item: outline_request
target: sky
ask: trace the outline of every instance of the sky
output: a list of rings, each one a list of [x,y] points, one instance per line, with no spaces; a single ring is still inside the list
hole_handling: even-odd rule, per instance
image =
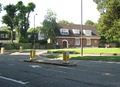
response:
[[[48,9],[50,9],[57,14],[56,19],[57,17],[57,21],[62,20],[66,20],[70,22],[73,22],[75,24],[81,24],[81,0],[21,0],[26,5],[30,2],[33,2],[36,6],[35,10],[30,15],[30,26],[31,28],[34,27],[34,14],[35,16],[35,26],[40,26],[43,20],[44,20],[44,16],[46,15]],[[94,22],[97,22],[99,18],[100,15],[97,9],[97,7],[96,3],[93,2],[93,0],[82,0],[83,4],[82,3],[83,15],[83,24],[88,20],[90,20]],[[5,6],[9,4],[15,4],[19,1],[21,1],[19,0],[0,0],[0,3],[4,5],[2,6]],[[5,16],[5,11],[2,11],[0,14],[0,26],[4,25],[1,23],[2,17],[4,14]],[[35,15],[36,14],[38,15]]]

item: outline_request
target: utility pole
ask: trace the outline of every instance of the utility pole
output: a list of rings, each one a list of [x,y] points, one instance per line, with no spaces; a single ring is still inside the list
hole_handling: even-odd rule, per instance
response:
[[[33,47],[35,51],[35,37],[36,39],[35,34],[35,16],[38,14],[35,14],[34,17],[34,46]]]
[[[81,1],[81,57],[83,54],[83,11],[82,0]]]

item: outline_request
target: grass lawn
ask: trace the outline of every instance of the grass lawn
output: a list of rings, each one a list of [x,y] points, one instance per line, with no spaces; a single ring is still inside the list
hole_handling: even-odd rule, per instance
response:
[[[82,56],[79,54],[70,54],[69,57],[71,59],[87,60],[104,61],[113,61],[120,62],[120,56]],[[97,54],[103,53],[106,54],[120,54],[120,48],[84,48],[83,50],[84,54],[94,54],[92,55]],[[49,50],[52,52],[57,52],[55,53],[59,52],[59,54],[50,54],[46,56],[49,58],[56,58],[63,57],[63,56],[62,52],[66,51],[66,50],[70,52],[76,52],[80,53],[81,49],[79,48],[75,48],[77,49],[61,49]],[[60,53],[61,51],[61,55]]]
[[[83,48],[83,53],[86,54],[96,54],[94,53],[98,54],[103,53],[108,54],[112,54],[117,53],[115,54],[120,54],[120,48]],[[74,49],[59,49],[49,50],[52,52],[61,52],[65,51],[74,52],[80,53],[81,52],[81,48],[74,48],[76,49],[72,48]]]
[[[101,61],[113,61],[120,62],[120,56],[80,56],[80,54],[70,54],[69,57],[71,59],[84,60],[88,60]],[[60,58],[61,57],[62,59],[63,55],[61,54],[50,54],[46,56],[49,58]]]

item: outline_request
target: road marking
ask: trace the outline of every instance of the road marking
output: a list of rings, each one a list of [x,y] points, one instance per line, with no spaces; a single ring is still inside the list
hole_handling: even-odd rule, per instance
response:
[[[37,65],[28,65],[31,66],[33,68],[43,68],[41,69],[51,71],[61,73],[65,73],[67,72],[61,71],[50,69],[45,69],[41,66]]]
[[[14,79],[1,76],[0,77],[2,79],[9,80],[10,81],[18,83],[24,85],[30,82],[25,82],[17,80]]]
[[[29,65],[33,68],[39,68],[40,67],[41,69],[41,66],[37,65]]]
[[[14,66],[16,64],[9,64],[9,66]]]
[[[56,72],[61,73],[65,73],[67,72],[57,70],[49,69],[43,69],[46,70]]]

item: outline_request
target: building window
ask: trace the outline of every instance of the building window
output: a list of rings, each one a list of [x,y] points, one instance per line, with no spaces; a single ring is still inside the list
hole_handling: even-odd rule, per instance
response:
[[[44,34],[40,34],[40,40],[44,40],[45,39],[44,36],[45,38]]]
[[[76,34],[80,34],[80,30],[78,29],[72,29],[73,33]]]
[[[69,33],[69,29],[60,29],[60,33],[63,35],[68,35]]]
[[[5,34],[5,38],[8,38],[8,34]]]
[[[91,45],[91,39],[87,39],[87,45]]]
[[[0,34],[0,37],[3,38],[8,38],[8,34]]]
[[[75,45],[80,45],[80,40],[79,39],[75,39]]]
[[[1,38],[4,38],[4,34],[1,34]]]
[[[31,38],[31,35],[28,35],[28,38]]]
[[[83,33],[87,36],[92,36],[92,31],[90,30],[83,30]]]

